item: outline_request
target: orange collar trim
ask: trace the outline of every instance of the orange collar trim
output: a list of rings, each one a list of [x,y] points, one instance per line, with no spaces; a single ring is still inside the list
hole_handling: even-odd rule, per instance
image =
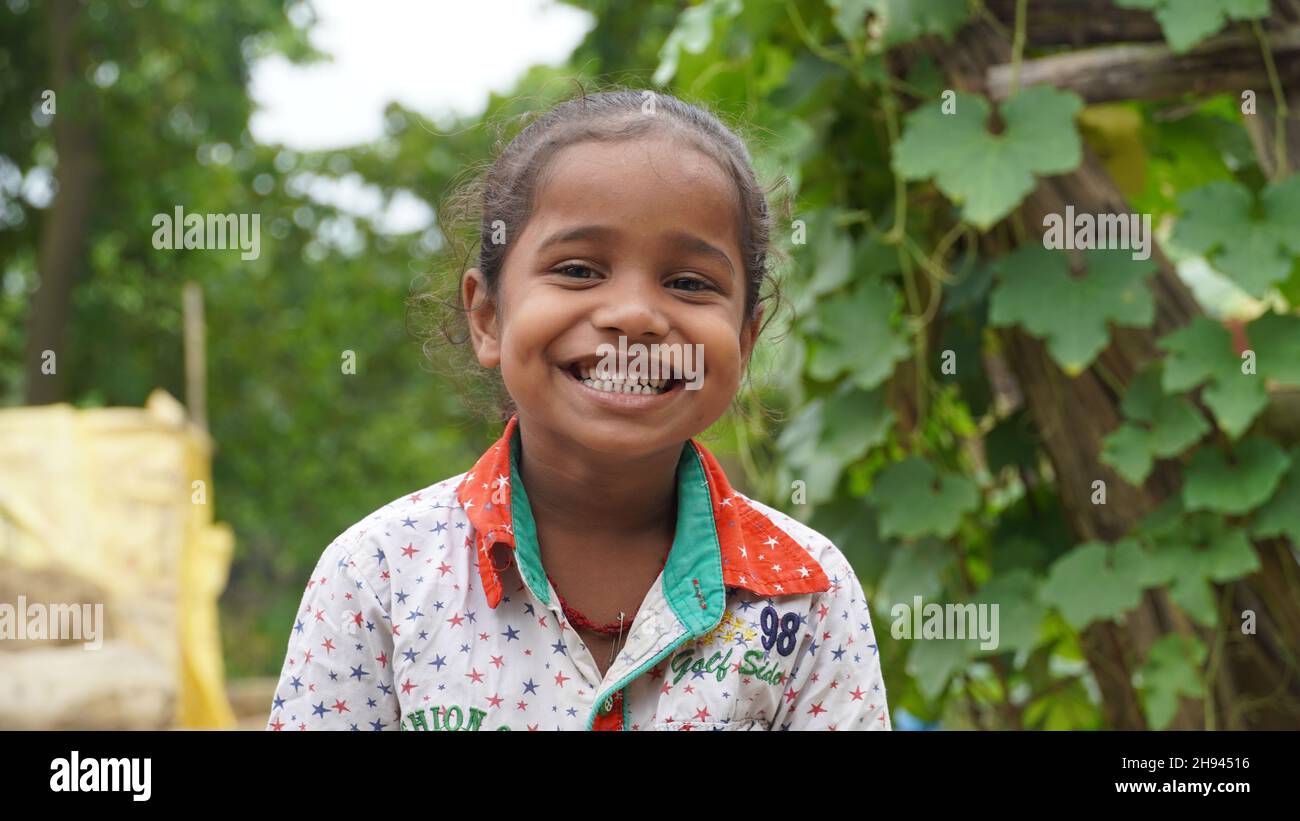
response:
[[[733,490],[716,458],[694,438],[687,444],[695,449],[704,470],[721,558],[723,582],[727,587],[741,587],[761,596],[780,596],[821,592],[830,589],[830,582],[821,566],[798,542]],[[516,543],[515,522],[511,505],[511,442],[518,429],[518,415],[511,417],[502,435],[480,458],[455,491],[474,530],[466,539],[466,546],[476,549],[480,574],[489,606],[496,608],[503,596],[502,574],[514,559]]]

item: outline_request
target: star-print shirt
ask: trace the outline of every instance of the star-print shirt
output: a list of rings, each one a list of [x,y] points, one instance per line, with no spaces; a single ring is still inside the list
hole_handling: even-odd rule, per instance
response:
[[[685,444],[677,470],[678,520],[666,563],[631,622],[622,649],[603,677],[584,642],[567,619],[543,568],[527,494],[518,477],[519,436],[517,416],[471,470],[393,501],[350,528],[325,549],[308,583],[292,629],[267,728],[274,730],[340,729],[345,730],[883,730],[891,727],[875,634],[863,589],[842,552],[825,537],[792,518],[733,490],[714,456],[694,439]]]

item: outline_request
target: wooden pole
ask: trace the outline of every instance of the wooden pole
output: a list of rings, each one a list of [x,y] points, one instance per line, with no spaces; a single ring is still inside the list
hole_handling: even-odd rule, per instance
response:
[[[186,402],[191,419],[204,431],[208,431],[206,408],[206,362],[203,293],[199,283],[191,281],[185,284],[183,291],[183,316],[186,392]]]

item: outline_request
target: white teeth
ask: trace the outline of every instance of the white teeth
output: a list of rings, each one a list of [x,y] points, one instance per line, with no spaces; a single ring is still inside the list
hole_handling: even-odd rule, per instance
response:
[[[579,381],[588,387],[606,392],[617,393],[646,394],[657,394],[666,392],[668,380],[643,380],[633,381],[625,379],[615,379],[605,380],[593,378],[586,373]]]

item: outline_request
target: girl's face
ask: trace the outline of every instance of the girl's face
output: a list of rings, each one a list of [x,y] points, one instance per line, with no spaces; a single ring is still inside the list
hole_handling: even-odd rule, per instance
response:
[[[471,335],[480,364],[498,368],[525,424],[594,452],[631,457],[677,448],[721,417],[735,394],[756,338],[761,317],[745,319],[746,280],[739,243],[738,203],[734,184],[711,158],[672,139],[662,138],[570,145],[556,154],[540,184],[533,212],[521,236],[510,238],[496,305],[487,303],[484,277],[476,268],[466,272],[461,288],[465,304],[478,308],[470,313]],[[664,362],[672,358],[696,366],[661,393],[603,391],[583,383],[583,377],[602,360],[603,344],[618,348],[622,336],[628,349],[638,342]]]

